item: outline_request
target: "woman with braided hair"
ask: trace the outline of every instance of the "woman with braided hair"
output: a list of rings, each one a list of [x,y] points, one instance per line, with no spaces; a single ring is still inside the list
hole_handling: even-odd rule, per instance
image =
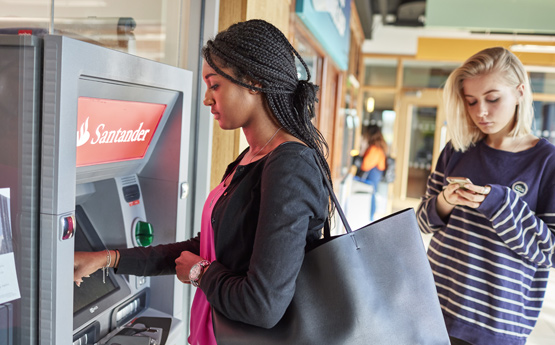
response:
[[[230,319],[270,329],[281,319],[293,297],[296,279],[303,261],[306,247],[321,237],[321,230],[332,212],[323,178],[330,180],[330,170],[325,158],[328,150],[325,140],[312,123],[318,87],[310,82],[310,73],[306,64],[284,35],[274,26],[262,20],[252,20],[235,24],[208,41],[202,51],[204,59],[202,77],[207,86],[204,104],[210,107],[214,118],[224,130],[242,129],[249,145],[228,167],[220,183],[209,195],[204,205],[200,233],[188,241],[145,248],[134,248],[112,251],[116,273],[142,275],[175,274],[182,283],[190,283],[198,288],[192,305],[189,344],[216,344],[212,324],[211,307]],[[85,277],[106,264],[106,252],[93,253],[75,253],[75,282],[79,285]],[[298,80],[295,58],[302,63],[308,75],[307,80]],[[326,176],[322,176],[319,166],[323,168]]]

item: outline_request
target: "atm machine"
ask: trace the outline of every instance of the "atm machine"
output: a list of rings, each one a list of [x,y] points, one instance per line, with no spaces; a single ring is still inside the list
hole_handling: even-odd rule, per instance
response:
[[[189,145],[192,72],[69,38],[55,35],[35,36],[0,35],[0,191],[9,191],[11,233],[12,251],[17,281],[10,280],[11,287],[17,287],[21,297],[3,301],[0,286],[0,343],[4,345],[35,344],[47,345],[94,344],[185,344],[188,327],[188,293],[174,276],[145,277],[118,275],[111,270],[104,274],[101,270],[88,278],[77,288],[73,282],[73,253],[77,250],[89,251],[160,244],[184,240],[193,233],[188,227]]]

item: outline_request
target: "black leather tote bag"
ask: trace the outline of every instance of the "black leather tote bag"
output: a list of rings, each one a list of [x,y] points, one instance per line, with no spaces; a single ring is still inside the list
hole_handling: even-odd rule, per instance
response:
[[[221,345],[247,344],[262,345],[304,344],[309,345],[450,345],[439,303],[433,277],[413,209],[406,209],[372,223],[356,231],[352,231],[328,181],[324,178],[346,230],[346,234],[330,237],[328,228],[319,245],[307,252],[297,280],[294,298],[280,322],[270,330],[230,320],[213,309],[213,322],[217,343]]]

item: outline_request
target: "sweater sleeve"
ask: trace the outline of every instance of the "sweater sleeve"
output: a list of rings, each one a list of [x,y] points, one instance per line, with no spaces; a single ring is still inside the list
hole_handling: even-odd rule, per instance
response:
[[[531,210],[527,203],[514,191],[506,186],[490,185],[492,189],[478,210],[492,222],[493,227],[503,242],[519,255],[538,265],[552,267],[554,262],[555,242],[555,196],[553,192],[555,185],[549,185],[539,197],[539,205],[550,208],[552,212],[546,211],[537,214]]]
[[[147,247],[139,247],[119,249],[120,255],[119,265],[115,272],[118,274],[130,274],[140,276],[171,275],[176,273],[175,260],[180,256],[182,251],[190,251],[195,254],[199,255],[200,251],[200,232],[197,236],[189,240],[181,242]]]
[[[304,154],[296,153],[269,157],[261,177],[261,190],[258,223],[257,222],[253,249],[246,275],[236,274],[217,261],[213,262],[201,282],[201,288],[205,293],[210,304],[228,318],[265,328],[272,328],[282,317],[294,296],[295,282],[303,261],[308,234],[320,233],[327,214],[328,195],[322,181],[323,177],[316,164],[311,151],[307,149]]]
[[[441,230],[446,224],[439,216],[436,207],[436,200],[446,184],[445,175],[445,168],[453,151],[452,147],[448,144],[441,153],[439,157],[434,171],[428,176],[426,191],[425,195],[421,197],[421,201],[416,211],[417,221],[422,232],[427,234]]]

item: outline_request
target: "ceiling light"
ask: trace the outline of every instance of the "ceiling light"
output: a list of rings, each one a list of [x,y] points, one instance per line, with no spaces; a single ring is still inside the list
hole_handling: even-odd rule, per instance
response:
[[[366,105],[366,110],[369,114],[370,113],[374,111],[375,103],[375,99],[373,97],[369,97],[367,100]]]
[[[543,45],[521,44],[515,44],[510,47],[510,49],[514,52],[540,53],[555,53],[555,46],[553,45]]]

